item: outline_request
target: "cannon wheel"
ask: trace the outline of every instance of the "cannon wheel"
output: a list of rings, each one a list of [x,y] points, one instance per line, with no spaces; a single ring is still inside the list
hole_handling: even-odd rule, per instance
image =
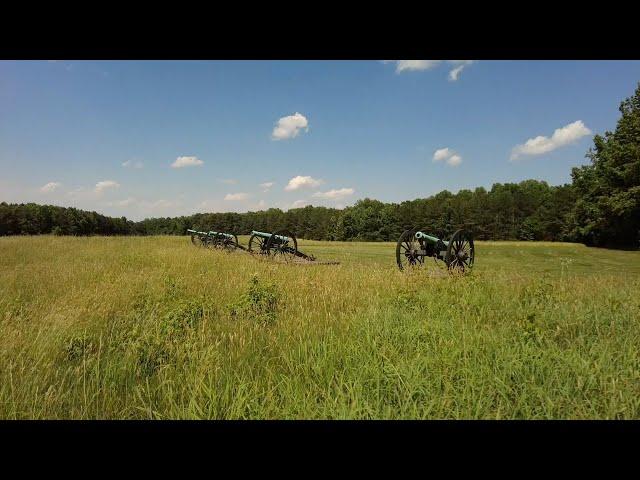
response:
[[[231,251],[237,249],[239,244],[238,240],[236,235],[233,235],[233,239],[226,237],[220,240],[220,247],[225,250],[227,251]]]
[[[298,252],[297,247],[297,239],[289,230],[280,230],[273,233],[268,239],[265,247],[269,255],[273,256],[274,259],[283,260],[287,262],[291,261],[296,257]],[[287,236],[290,240],[285,244],[276,243],[276,236]]]
[[[203,237],[205,238],[203,243],[205,247],[210,248],[214,248],[218,245],[215,244],[217,243],[215,237],[212,237],[208,235],[209,236]]]
[[[449,242],[447,249],[447,253],[445,258],[445,262],[449,270],[463,273],[470,270],[473,267],[475,254],[474,243],[472,235],[467,231],[463,229],[460,229],[453,234]]]
[[[403,270],[408,267],[419,267],[424,265],[424,256],[411,253],[417,249],[421,249],[422,247],[419,241],[415,236],[417,229],[412,229],[404,230],[397,243],[396,250],[396,258],[399,269]]]
[[[212,237],[211,236],[210,245],[212,248],[219,249],[223,247],[223,239],[218,235],[216,235]]]
[[[248,252],[253,253],[267,255],[269,251],[265,250],[267,240],[262,237],[255,235],[251,235],[248,245]]]

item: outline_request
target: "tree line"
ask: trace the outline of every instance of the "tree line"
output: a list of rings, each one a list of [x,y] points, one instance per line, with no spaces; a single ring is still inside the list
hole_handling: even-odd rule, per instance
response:
[[[594,136],[594,145],[586,154],[592,163],[572,170],[572,184],[552,186],[543,181],[527,180],[517,183],[496,183],[488,190],[482,187],[456,192],[443,191],[430,197],[395,203],[386,203],[366,198],[343,210],[312,206],[284,211],[272,208],[265,211],[241,213],[200,213],[188,216],[146,219],[138,222],[105,216],[94,212],[48,205],[0,203],[0,235],[41,234],[78,235],[184,235],[188,228],[223,231],[238,234],[249,234],[252,230],[271,231],[283,229],[292,230],[299,238],[326,240],[395,241],[406,228],[421,228],[444,239],[460,227],[467,227],[480,240],[537,240],[582,242],[588,245],[637,248],[640,243],[640,83],[633,96],[623,101],[620,106],[621,116],[614,131]]]
[[[528,180],[518,183],[496,184],[488,191],[481,187],[474,190],[462,190],[455,194],[444,191],[428,198],[395,203],[386,203],[366,198],[343,210],[312,206],[284,211],[274,208],[263,211],[242,213],[198,213],[190,216],[155,218],[134,222],[123,217],[114,218],[83,210],[48,205],[0,203],[0,235],[33,234],[84,235],[184,235],[188,228],[207,231],[212,229],[239,234],[249,234],[252,230],[273,231],[287,228],[301,238],[320,240],[394,241],[407,228],[424,228],[437,235],[446,236],[462,226],[472,229],[477,239],[560,240],[569,240],[569,231],[566,219],[576,199],[572,185],[550,186],[544,181]]]

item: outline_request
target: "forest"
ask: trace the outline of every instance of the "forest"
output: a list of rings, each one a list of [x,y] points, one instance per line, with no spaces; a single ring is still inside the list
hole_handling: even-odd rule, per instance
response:
[[[619,105],[620,115],[615,131],[593,136],[593,145],[586,154],[591,163],[571,170],[572,184],[550,186],[545,181],[527,180],[517,183],[496,183],[489,189],[461,190],[455,194],[445,190],[433,196],[396,203],[388,203],[366,198],[343,210],[312,206],[284,211],[273,208],[264,211],[241,213],[202,213],[172,218],[151,218],[136,222],[126,219],[109,217],[93,212],[49,205],[0,203],[0,236],[45,234],[70,235],[184,235],[187,228],[202,230],[214,229],[239,234],[247,234],[254,230],[272,231],[285,228],[295,232],[298,237],[315,240],[330,240],[395,241],[405,228],[419,227],[445,237],[461,226],[469,228],[479,240],[528,240],[571,241],[596,246],[638,248],[640,241],[640,83],[634,94]]]

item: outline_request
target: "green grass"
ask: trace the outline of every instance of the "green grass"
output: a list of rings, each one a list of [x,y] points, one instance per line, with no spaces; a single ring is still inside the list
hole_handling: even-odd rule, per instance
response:
[[[341,265],[281,265],[259,260],[241,252],[229,254],[192,247],[187,237],[76,238],[44,236],[0,238],[0,418],[577,418],[640,418],[640,252],[609,251],[572,244],[507,242],[476,242],[476,270],[466,277],[449,276],[434,266],[424,272],[399,272],[395,264],[393,243],[338,243],[299,241],[300,249],[323,260],[339,260]]]

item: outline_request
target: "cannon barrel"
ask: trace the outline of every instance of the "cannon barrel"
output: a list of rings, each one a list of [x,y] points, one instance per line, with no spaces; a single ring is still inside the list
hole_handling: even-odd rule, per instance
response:
[[[439,238],[426,234],[420,231],[419,231],[415,233],[415,237],[419,239],[423,239],[430,243],[431,243],[435,244],[442,240],[439,239]],[[448,245],[449,241],[442,241],[444,245]]]
[[[195,234],[199,232],[196,231],[191,229],[187,229],[187,233]]]
[[[270,233],[268,233],[256,231],[252,231],[252,235],[255,235],[264,238],[269,238],[273,235]],[[275,235],[275,238],[279,240],[285,242],[287,242],[291,239],[288,237],[279,235]]]
[[[234,236],[230,234],[222,232],[209,231],[208,234],[211,236],[222,236],[229,239],[234,239]]]

